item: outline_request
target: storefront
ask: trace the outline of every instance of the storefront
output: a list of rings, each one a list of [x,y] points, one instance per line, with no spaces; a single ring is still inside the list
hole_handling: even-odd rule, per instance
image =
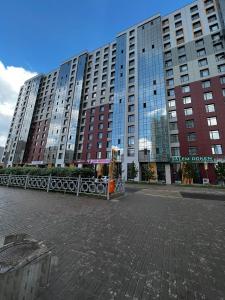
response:
[[[217,158],[209,156],[175,156],[177,157],[172,157],[171,162],[171,175],[172,183],[182,182],[183,180],[183,168],[186,163],[191,164],[193,169],[193,183],[197,184],[201,184],[206,183],[215,184],[217,183],[217,179],[215,169],[215,165],[219,162],[225,162],[225,157],[223,158]]]
[[[75,162],[75,165],[80,168],[85,167],[94,167],[96,174],[97,178],[99,176],[108,176],[109,172],[109,165],[111,161],[110,159],[91,159],[89,160],[79,160]]]

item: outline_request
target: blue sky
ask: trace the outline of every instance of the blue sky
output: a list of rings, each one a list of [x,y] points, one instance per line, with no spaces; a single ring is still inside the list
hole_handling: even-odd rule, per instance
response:
[[[152,0],[85,0],[81,1],[73,0],[7,0],[1,2],[0,27],[1,46],[0,47],[0,60],[7,65],[21,66],[31,71],[45,72],[57,67],[60,62],[67,58],[85,49],[92,50],[112,40],[118,32],[150,16],[159,12],[164,15],[186,4],[192,2],[187,0],[172,1],[164,0],[150,1]]]

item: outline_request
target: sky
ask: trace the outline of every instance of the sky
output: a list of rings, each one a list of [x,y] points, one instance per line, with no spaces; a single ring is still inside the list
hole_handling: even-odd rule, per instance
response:
[[[190,0],[159,0],[155,1],[151,0],[64,0],[0,0],[0,114],[0,146],[4,146],[5,144],[12,116],[20,87],[24,81],[38,73],[44,73],[52,70],[69,57],[78,54],[84,50],[93,50],[105,44],[114,40],[116,35],[121,31],[155,14],[159,13],[165,15],[191,2]]]

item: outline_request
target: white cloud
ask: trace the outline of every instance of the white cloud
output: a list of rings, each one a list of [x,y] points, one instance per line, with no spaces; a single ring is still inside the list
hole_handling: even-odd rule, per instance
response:
[[[5,66],[0,60],[0,146],[5,146],[5,144],[11,120],[13,114],[17,99],[20,88],[26,80],[36,75],[38,73],[31,72],[21,67]]]

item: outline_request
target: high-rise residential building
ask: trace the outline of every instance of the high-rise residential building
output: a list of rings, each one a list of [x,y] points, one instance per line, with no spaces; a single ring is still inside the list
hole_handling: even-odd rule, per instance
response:
[[[164,180],[168,183],[180,180],[180,169],[183,162],[191,161],[196,171],[195,181],[199,182],[208,177],[211,183],[215,182],[215,163],[225,160],[225,0],[198,0],[166,16],[156,15],[118,34],[114,41],[92,52],[84,52],[66,61],[58,68],[48,74],[41,74],[25,82],[21,89],[12,121],[4,153],[3,160],[6,166],[30,164],[56,166],[76,165],[80,167],[92,164],[106,173],[112,154],[118,165],[118,172],[125,178],[130,178],[130,169],[134,161],[139,170],[139,179],[144,179],[144,166],[151,164],[159,180]]]
[[[1,164],[2,158],[4,150],[4,149],[5,148],[0,146],[0,166]]]

